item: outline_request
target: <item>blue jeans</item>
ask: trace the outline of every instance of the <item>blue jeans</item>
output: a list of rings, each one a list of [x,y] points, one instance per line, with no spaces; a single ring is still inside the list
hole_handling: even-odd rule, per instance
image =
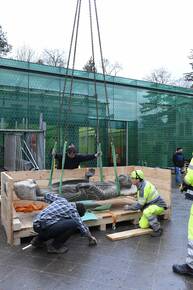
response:
[[[176,183],[177,185],[182,183],[182,177],[181,168],[179,167],[175,167],[175,177]]]
[[[34,225],[34,229],[38,234],[38,239],[41,241],[47,241],[51,239],[53,239],[52,245],[56,248],[60,248],[70,237],[72,235],[77,231],[77,224],[74,220],[70,219],[63,219],[50,226],[37,228]]]

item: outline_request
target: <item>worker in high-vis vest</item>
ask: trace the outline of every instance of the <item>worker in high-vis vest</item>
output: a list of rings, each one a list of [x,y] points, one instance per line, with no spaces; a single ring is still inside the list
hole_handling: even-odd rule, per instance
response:
[[[130,176],[131,178],[132,184],[137,186],[137,201],[130,205],[123,206],[125,210],[141,210],[143,213],[139,223],[140,228],[144,229],[149,227],[153,229],[153,231],[152,236],[157,237],[161,236],[161,235],[163,231],[160,226],[160,224],[157,218],[157,216],[162,215],[167,206],[165,202],[158,192],[155,186],[150,182],[144,179],[144,174],[142,170],[133,170]]]
[[[190,211],[190,214],[188,226],[188,247],[187,252],[186,263],[184,264],[174,264],[173,267],[173,271],[178,274],[187,275],[193,276],[193,204]],[[191,199],[193,200],[193,158],[192,158],[187,170],[187,172],[184,178],[184,180],[181,191],[186,191],[186,198]]]

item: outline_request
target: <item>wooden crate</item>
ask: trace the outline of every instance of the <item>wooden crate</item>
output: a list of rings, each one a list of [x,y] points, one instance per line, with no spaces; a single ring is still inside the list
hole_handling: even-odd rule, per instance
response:
[[[18,199],[14,191],[14,182],[29,179],[35,179],[39,186],[42,188],[48,187],[49,174],[49,170],[43,170],[39,171],[35,171],[1,172],[1,221],[4,227],[7,237],[7,242],[11,245],[20,244],[20,239],[24,237],[33,236],[34,234],[32,226],[32,221],[37,212],[27,213],[19,213],[14,211],[13,203],[18,200]],[[143,170],[146,179],[154,183],[165,200],[169,208],[165,213],[164,217],[169,220],[171,213],[171,171],[166,169],[142,167],[127,166],[117,167],[118,174],[129,174],[132,170],[139,169]],[[107,224],[113,223],[112,214],[111,216],[108,211],[103,213],[97,213],[99,219],[96,221],[91,221],[87,222],[88,226],[100,226],[100,230],[105,230]],[[135,224],[139,218],[140,214],[139,212],[125,212],[120,209],[114,209],[117,221],[134,220]],[[86,167],[81,169],[69,170],[64,170],[64,180],[71,179],[77,179],[84,178],[85,172],[87,171]],[[104,167],[105,181],[114,180],[114,167]],[[53,177],[53,182],[59,181],[61,170],[55,170]],[[96,173],[92,180],[99,180],[99,169],[96,168]]]

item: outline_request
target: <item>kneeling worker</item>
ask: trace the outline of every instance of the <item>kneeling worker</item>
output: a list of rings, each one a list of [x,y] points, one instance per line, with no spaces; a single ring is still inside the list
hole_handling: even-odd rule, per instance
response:
[[[63,253],[67,252],[68,248],[64,244],[71,235],[75,233],[78,229],[82,235],[87,237],[89,241],[89,245],[96,245],[97,243],[96,239],[91,234],[87,226],[82,222],[81,218],[85,213],[85,206],[81,203],[70,203],[64,198],[52,193],[44,193],[45,202],[46,202],[51,204],[38,214],[34,220],[33,225],[34,231],[39,234],[33,239],[31,243],[33,247],[39,248],[44,246],[46,241],[53,239],[52,243],[48,244],[47,242],[47,249],[48,253]]]
[[[131,205],[127,205],[123,208],[126,210],[140,210],[144,213],[143,214],[139,222],[139,226],[144,229],[147,228],[151,227],[153,230],[152,236],[157,237],[161,236],[162,232],[159,221],[158,222],[157,216],[161,215],[167,207],[167,206],[165,202],[159,194],[156,188],[153,184],[148,181],[144,179],[144,174],[142,170],[136,170],[131,173],[130,177],[131,177],[132,184],[137,186],[137,202],[135,202]]]

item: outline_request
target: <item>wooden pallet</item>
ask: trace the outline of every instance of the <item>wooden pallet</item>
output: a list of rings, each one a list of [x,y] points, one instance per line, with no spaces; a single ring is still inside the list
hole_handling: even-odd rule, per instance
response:
[[[16,213],[13,208],[13,203],[18,200],[18,199],[14,191],[14,182],[29,179],[35,179],[41,188],[44,188],[48,186],[49,174],[49,170],[43,170],[39,171],[1,172],[1,221],[4,227],[7,237],[7,241],[10,245],[19,244],[21,239],[21,238],[34,235],[32,227],[32,220],[36,212],[29,214]],[[171,214],[171,171],[166,169],[142,167],[126,166],[124,167],[117,167],[118,174],[129,174],[132,170],[139,169],[143,169],[146,179],[154,183],[165,200],[169,207],[164,216],[168,220]],[[112,215],[108,212],[103,213],[97,213],[99,220],[87,222],[89,226],[99,226],[101,230],[105,230],[107,224],[113,223]],[[120,211],[120,209],[112,209],[117,211],[115,214],[117,222],[128,220],[132,220],[136,223],[139,217],[140,213],[136,212],[130,212]],[[81,169],[69,170],[65,170],[63,180],[83,178],[87,169],[83,168]],[[114,180],[114,167],[104,168],[105,180]],[[58,181],[61,174],[61,170],[55,170],[53,177],[53,182]],[[92,180],[99,180],[99,169],[96,167],[96,173]]]
[[[113,224],[115,218],[117,224],[117,222],[126,221],[130,221],[133,223],[138,223],[139,218],[141,213],[137,212],[126,212],[122,210],[117,210],[117,209],[109,212],[105,212],[95,213],[98,219],[93,221],[86,221],[85,224],[86,224],[90,227],[94,227],[98,226],[101,231],[105,231],[108,224]],[[39,212],[25,213],[20,213],[16,212],[14,215],[13,224],[13,245],[17,245],[21,244],[21,239],[25,237],[28,237],[36,235],[36,234],[33,230],[32,224],[33,220],[37,214]]]
[[[121,209],[112,209],[114,210],[98,213],[95,212],[95,213],[98,219],[98,220],[91,221],[87,221],[86,223],[89,227],[98,226],[99,226],[101,231],[106,231],[106,226],[109,224],[116,226],[116,223],[124,221],[132,221],[133,224],[138,224],[141,213],[138,211],[125,211]]]

